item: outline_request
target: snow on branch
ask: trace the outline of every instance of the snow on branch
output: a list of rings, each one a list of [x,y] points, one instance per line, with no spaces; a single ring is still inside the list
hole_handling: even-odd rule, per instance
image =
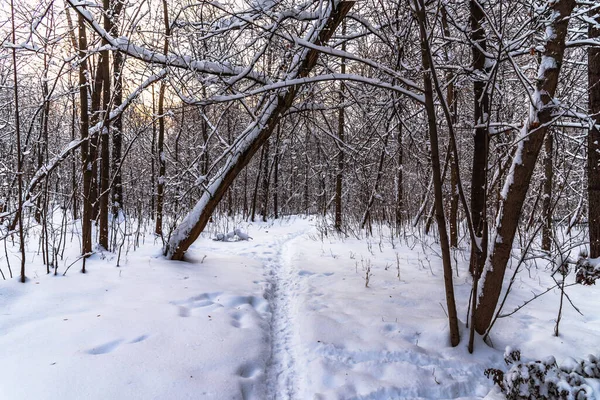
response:
[[[70,5],[81,15],[94,31],[110,44],[114,49],[122,52],[132,57],[146,62],[190,70],[197,72],[223,76],[234,76],[240,78],[246,78],[260,83],[269,84],[268,78],[263,74],[252,71],[251,68],[236,66],[204,60],[194,60],[188,56],[179,56],[174,54],[164,55],[135,44],[125,37],[116,38],[111,35],[97,22],[89,11],[84,8],[86,4],[76,0],[67,0]]]
[[[198,100],[184,99],[187,103],[199,105],[203,105],[233,101],[275,90],[281,89],[292,86],[309,84],[318,82],[335,81],[341,80],[346,81],[352,81],[390,90],[395,91],[408,97],[419,103],[424,104],[424,96],[410,91],[400,86],[389,83],[384,81],[355,74],[348,74],[335,73],[331,74],[326,74],[303,78],[284,80],[249,91],[237,93],[229,95],[215,95],[203,100]]]

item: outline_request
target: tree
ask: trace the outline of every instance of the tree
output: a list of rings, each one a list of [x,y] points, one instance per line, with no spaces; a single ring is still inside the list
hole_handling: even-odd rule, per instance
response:
[[[548,1],[549,19],[542,56],[537,78],[537,84],[533,93],[530,113],[517,139],[517,147],[501,193],[498,221],[491,243],[491,249],[482,276],[474,323],[478,333],[484,334],[490,325],[502,288],[504,274],[509,260],[516,231],[535,165],[547,131],[554,118],[553,113],[555,108],[554,97],[563,60],[569,18],[575,6],[575,0]]]
[[[588,104],[589,114],[593,122],[588,134],[587,145],[587,165],[588,215],[590,248],[590,257],[595,258],[600,257],[600,127],[600,47],[591,45],[588,49],[588,80],[589,96]],[[588,34],[590,39],[595,39],[600,38],[600,16],[596,15],[594,19],[595,23],[589,23]]]
[[[298,86],[291,86],[282,93],[277,92],[266,97],[263,101],[264,106],[260,115],[244,132],[244,140],[237,143],[229,152],[231,156],[212,181],[207,186],[201,198],[176,229],[173,233],[165,249],[165,254],[170,258],[176,260],[182,260],[188,248],[199,236],[219,202],[235,178],[248,163],[269,137],[281,119],[281,115],[290,108],[299,88]],[[329,40],[337,27],[353,5],[354,1],[343,1],[329,4],[326,11],[315,30],[308,35],[307,42],[321,46]],[[290,80],[307,77],[317,62],[319,51],[312,49],[304,49],[290,72],[286,75],[286,80]]]
[[[444,212],[441,171],[439,153],[439,144],[437,126],[437,121],[434,102],[433,77],[434,72],[429,45],[429,37],[426,25],[427,20],[425,4],[423,0],[414,0],[414,6],[419,27],[421,42],[424,88],[429,135],[434,193],[435,215],[438,228],[444,273],[444,279],[447,309],[450,331],[450,340],[453,347],[458,345],[460,341],[453,283],[449,240]]]
[[[21,255],[20,280],[23,284],[26,280],[25,271],[26,256],[25,255],[25,246],[23,225],[23,204],[22,200],[23,186],[23,180],[22,176],[23,170],[21,143],[19,93],[17,66],[16,47],[12,47],[13,76],[13,83],[15,122],[16,151],[17,169],[17,178],[18,190],[17,194],[18,198],[18,208],[17,215],[19,226],[19,247]],[[12,42],[16,44],[15,10],[13,0],[11,0],[11,14]]]

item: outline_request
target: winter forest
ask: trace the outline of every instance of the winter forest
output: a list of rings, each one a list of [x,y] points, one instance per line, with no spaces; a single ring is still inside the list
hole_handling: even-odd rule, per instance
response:
[[[0,399],[233,399],[250,400],[339,399],[594,399],[600,397],[600,291],[594,283],[600,276],[600,2],[593,0],[2,0],[0,8]]]

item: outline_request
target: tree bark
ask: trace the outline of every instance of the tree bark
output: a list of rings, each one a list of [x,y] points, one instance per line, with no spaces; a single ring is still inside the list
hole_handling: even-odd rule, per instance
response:
[[[552,121],[552,114],[554,110],[553,100],[563,59],[569,18],[575,6],[575,0],[560,0],[549,2],[551,20],[546,32],[552,34],[545,39],[545,48],[538,73],[537,85],[533,97],[536,103],[531,105],[529,116],[522,129],[518,139],[518,146],[501,194],[498,221],[493,238],[491,251],[482,274],[478,296],[475,325],[476,331],[481,334],[485,333],[491,322],[501,292],[504,275],[509,259],[523,204],[528,190],[535,165],[548,128]]]
[[[112,198],[112,213],[115,218],[118,217],[119,211],[123,209],[123,199],[122,170],[121,166],[122,160],[122,150],[123,136],[122,132],[123,124],[121,113],[113,122],[112,131],[112,173],[113,177]],[[114,53],[113,62],[114,108],[120,107],[123,102],[123,80],[122,73],[125,59],[123,54],[118,51]],[[111,35],[116,36],[118,32],[116,23],[121,13],[123,5],[123,1],[115,1],[113,13],[114,20],[112,26]]]
[[[590,246],[590,257],[595,258],[600,257],[600,128],[600,48],[591,46],[588,49],[588,74],[589,96],[589,113],[595,123],[588,135],[588,154],[587,165],[588,187],[588,214]],[[596,17],[596,26],[589,24],[589,38],[600,38],[600,28],[597,27],[600,22],[600,17]]]
[[[450,208],[449,217],[450,239],[450,246],[454,248],[458,247],[458,209],[459,203],[458,180],[458,162],[451,155],[450,165],[451,169],[450,174]],[[457,121],[458,112],[454,81],[455,77],[453,72],[450,69],[446,74],[447,87],[446,94],[446,101],[451,111],[451,117],[450,122],[455,125]],[[446,7],[444,3],[441,8],[442,24],[445,37],[450,38],[451,34],[449,27]],[[453,53],[446,48],[446,61],[451,64],[453,61],[451,55]],[[445,46],[450,46],[452,42],[448,42]]]
[[[345,124],[345,111],[343,105],[345,99],[343,82],[340,82],[339,93],[338,127],[338,150],[336,175],[335,198],[335,220],[334,224],[335,228],[340,233],[342,229],[342,203],[343,181],[344,159],[344,150],[343,145],[345,138],[344,130]],[[343,56],[340,61],[340,74],[346,74],[346,66],[345,59]],[[345,36],[346,32],[346,26],[345,22],[342,22],[342,36]],[[346,51],[346,44],[345,41],[342,45],[342,51]]]
[[[486,80],[481,76],[487,76],[488,69],[486,65],[485,51],[487,50],[486,37],[482,24],[485,17],[479,0],[470,0],[471,43],[475,80],[473,84],[474,98],[474,119],[475,129],[471,187],[471,200],[470,205],[473,225],[475,235],[481,243],[486,230],[484,226],[487,222],[486,211],[487,166],[489,143],[488,127],[489,111],[489,98],[486,88]],[[473,275],[480,274],[483,268],[487,254],[487,249],[479,249],[477,243],[471,243],[470,270]]]
[[[254,189],[252,202],[251,209],[251,219],[250,217],[251,222],[255,222],[257,203],[258,199],[258,195],[260,180],[263,168],[263,164],[265,156],[265,148],[263,147],[260,155],[259,166],[258,164],[256,179]]]
[[[25,283],[26,279],[25,272],[25,265],[26,261],[23,223],[23,183],[22,179],[23,169],[23,161],[21,151],[20,118],[19,98],[18,87],[17,61],[16,56],[16,47],[12,48],[14,102],[15,122],[16,149],[17,153],[17,170],[18,202],[19,240],[20,241],[19,248],[21,254],[20,282]],[[17,43],[16,39],[15,10],[13,0],[11,0],[11,8],[12,42]]]
[[[102,109],[104,122],[103,127],[100,133],[101,147],[100,174],[99,216],[99,245],[105,249],[109,249],[108,226],[108,213],[110,193],[110,159],[109,112],[109,106],[111,99],[111,92],[109,60],[109,51],[104,49],[101,53],[101,64],[103,81],[102,100]],[[112,22],[109,14],[111,10],[110,0],[103,0],[104,14],[103,22],[105,31],[112,31]],[[104,39],[102,45],[107,46],[108,42]]]
[[[156,215],[155,234],[160,236],[162,233],[164,194],[166,167],[166,158],[164,150],[165,121],[164,114],[164,104],[166,85],[165,81],[161,81],[159,92],[158,106],[159,126],[157,142],[158,162],[158,177],[156,199]],[[169,40],[171,33],[168,12],[167,0],[163,0],[163,14],[165,29],[165,38],[163,48],[163,53],[167,56],[169,47]]]
[[[406,216],[403,188],[404,184],[404,178],[403,148],[403,134],[401,110],[396,111],[398,128],[397,129],[397,162],[398,164],[396,178],[396,219],[396,226],[397,234],[401,233],[400,232]]]
[[[90,145],[88,138],[89,126],[87,65],[86,57],[87,45],[87,40],[85,28],[85,21],[80,13],[78,16],[79,66],[80,113],[80,136],[83,141],[81,145],[81,151],[83,175],[83,195],[82,204],[83,208],[81,221],[82,227],[82,255],[86,256],[91,253],[92,247],[92,239],[93,201],[91,188],[93,183],[92,168],[92,162],[89,149]],[[85,273],[85,262],[82,268],[82,272]]]
[[[542,249],[546,251],[551,251],[552,235],[552,201],[551,203],[553,180],[553,146],[554,136],[551,132],[546,135],[545,142],[544,172],[543,195],[542,209],[543,217],[542,242]]]
[[[269,162],[270,142],[271,141],[267,140],[263,148],[265,154],[263,162],[264,162],[262,175],[261,201],[261,207],[262,221],[265,222],[267,221],[268,209],[269,189],[270,177],[270,170],[271,166]]]
[[[266,100],[262,113],[245,131],[246,140],[239,142],[232,150],[230,158],[208,185],[207,189],[195,206],[174,231],[169,242],[165,247],[165,254],[171,259],[182,260],[188,248],[198,237],[208,222],[212,213],[235,178],[244,168],[269,137],[285,112],[290,108],[299,88],[294,85],[285,90],[271,95]],[[328,2],[326,16],[313,33],[310,41],[321,46],[329,40],[338,26],[354,4],[354,1]],[[319,53],[318,50],[303,48],[299,58],[299,65],[286,77],[289,79],[306,77],[317,63]]]
[[[276,146],[273,163],[274,163],[274,172],[273,195],[273,201],[274,219],[279,219],[279,203],[278,205],[279,197],[279,173],[280,143],[281,129],[281,125],[284,121],[279,121],[281,122],[277,125],[276,142]]]

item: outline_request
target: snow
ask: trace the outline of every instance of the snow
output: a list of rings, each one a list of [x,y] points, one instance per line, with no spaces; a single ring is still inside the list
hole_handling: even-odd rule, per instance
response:
[[[59,264],[59,276],[46,275],[39,255],[29,250],[26,285],[14,279],[0,282],[0,397],[13,400],[38,398],[51,399],[281,399],[499,399],[504,398],[482,372],[488,367],[505,368],[503,350],[508,344],[521,350],[523,359],[541,359],[552,355],[564,366],[597,351],[600,316],[597,312],[598,287],[569,286],[569,296],[585,315],[581,316],[565,305],[559,338],[552,335],[561,292],[552,292],[512,316],[498,320],[491,336],[496,349],[490,348],[477,338],[473,356],[466,351],[468,332],[460,321],[462,342],[455,349],[449,345],[441,260],[434,240],[416,241],[414,237],[393,238],[385,234],[363,239],[324,236],[310,219],[297,218],[274,223],[238,224],[234,231],[252,236],[252,241],[221,242],[210,239],[225,227],[215,223],[186,254],[187,262],[168,261],[160,256],[160,242],[149,235],[137,252],[124,246],[120,267],[116,267],[116,254],[98,252],[87,261],[87,275],[79,274],[80,262],[76,263],[63,278],[62,271],[77,258],[79,241],[76,235],[67,249],[66,259]],[[510,310],[543,289],[552,279],[542,266],[520,275],[504,310]],[[464,321],[471,287],[468,271],[468,247],[457,255],[459,270],[455,282],[459,318]],[[7,243],[14,271],[18,247]],[[367,267],[370,271],[369,287],[364,287]],[[0,268],[6,271],[6,258],[0,258]]]

